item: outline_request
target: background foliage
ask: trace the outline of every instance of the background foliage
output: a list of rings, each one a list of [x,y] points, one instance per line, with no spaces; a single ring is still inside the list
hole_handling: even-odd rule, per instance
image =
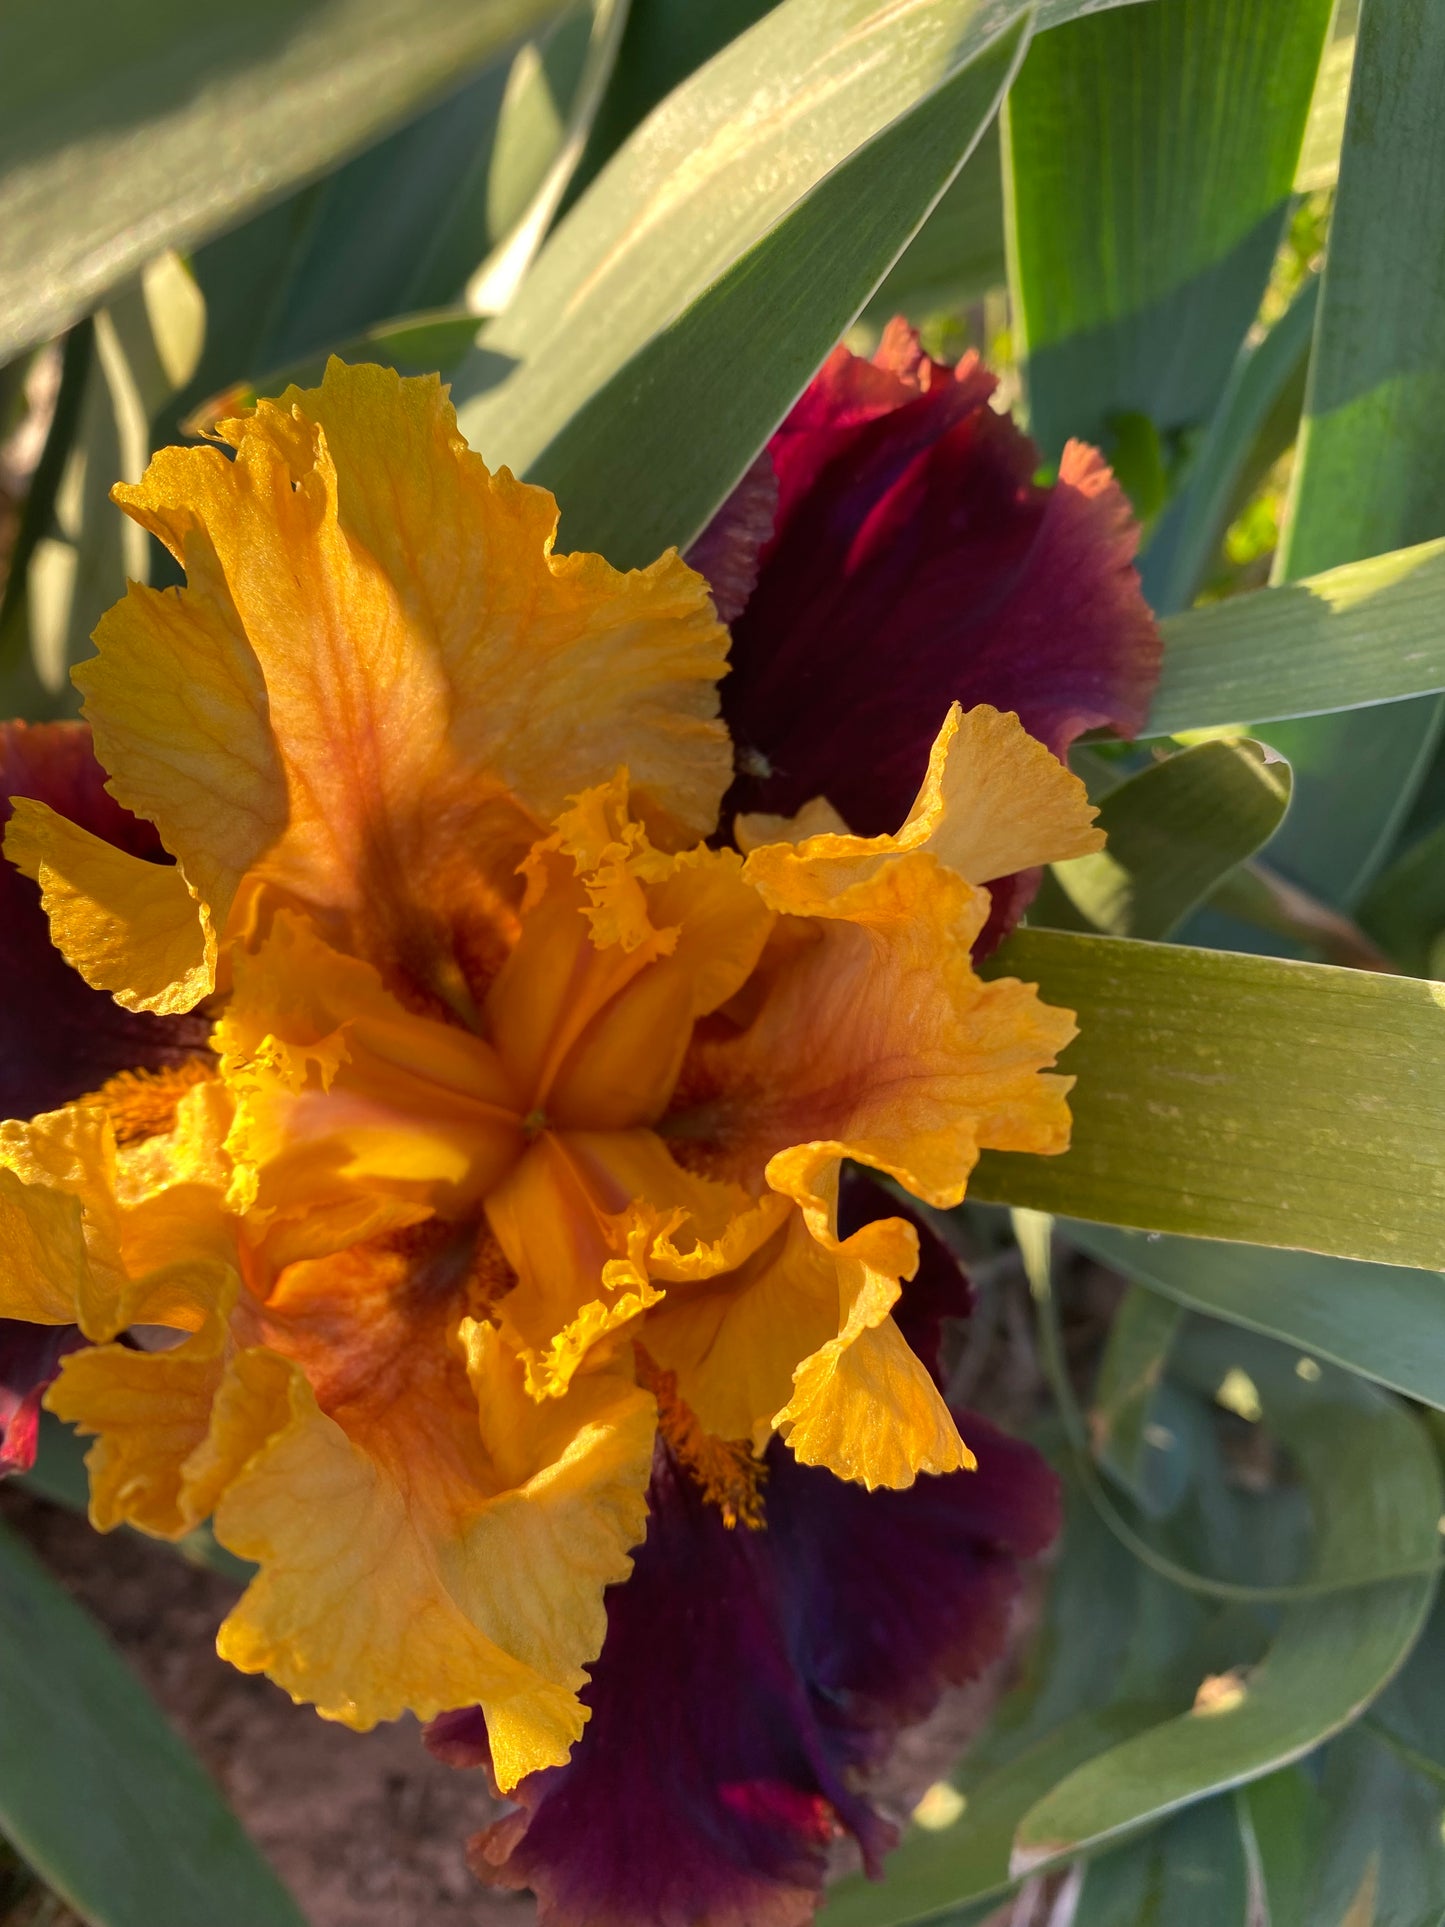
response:
[[[844,1882],[823,1913],[829,1927],[1010,1918],[1084,1927],[1431,1927],[1445,1919],[1445,1625],[1436,1602],[1445,1417],[1445,867],[1445,442],[1445,13],[1430,0],[907,0],[287,0],[58,0],[0,15],[0,374],[8,576],[0,609],[0,708],[34,718],[70,712],[67,670],[127,575],[164,582],[169,565],[106,504],[109,483],[237,400],[315,372],[328,351],[447,375],[474,444],[558,491],[564,542],[634,564],[698,533],[841,333],[865,348],[890,313],[906,312],[936,351],[980,350],[1052,462],[1072,435],[1103,445],[1146,527],[1141,570],[1168,644],[1147,741],[1077,752],[1111,836],[1106,854],[1059,867],[1001,962],[1079,1012],[1075,1148],[1059,1161],[989,1158],[947,1233],[974,1264],[986,1301],[1024,1268],[1052,1399],[1035,1426],[1068,1482],[1068,1525],[1026,1670],[953,1780],[932,1788],[882,1887]],[[98,1927],[296,1927],[297,1909],[103,1639],[12,1538],[0,1537],[0,1829],[56,1894]],[[53,1497],[80,1498],[73,1444],[56,1428],[35,1479]],[[1104,1267],[1108,1317],[1078,1322]]]

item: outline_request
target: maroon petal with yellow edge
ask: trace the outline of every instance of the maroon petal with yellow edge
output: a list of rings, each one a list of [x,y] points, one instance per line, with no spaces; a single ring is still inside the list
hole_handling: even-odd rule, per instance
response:
[[[26,1118],[58,1107],[93,1090],[123,1070],[161,1068],[205,1049],[209,1025],[199,1014],[167,1019],[125,1010],[106,993],[91,989],[52,945],[37,886],[0,857],[0,1098],[0,1117]],[[93,755],[89,728],[79,723],[0,724],[0,831],[11,814],[12,797],[35,797],[79,825],[131,854],[157,859],[163,855],[155,830],[120,807],[104,789],[105,773]]]
[[[813,1917],[834,1840],[851,1833],[875,1876],[897,1833],[858,1790],[886,1759],[900,1729],[927,1716],[945,1687],[978,1678],[1003,1653],[1021,1560],[1044,1549],[1058,1528],[1055,1478],[1032,1449],[964,1413],[959,1421],[979,1460],[978,1471],[919,1478],[909,1490],[871,1492],[799,1463],[776,1440],[768,1452],[764,1528],[730,1530],[662,1447],[655,1465],[648,1535],[629,1581],[608,1593],[608,1641],[583,1697],[593,1716],[567,1764],[527,1779],[513,1792],[521,1807],[474,1838],[471,1864],[489,1885],[534,1888],[545,1927],[801,1927]],[[458,1713],[434,1722],[427,1735],[433,1751],[457,1765],[486,1764],[485,1729],[478,1714]]]
[[[1070,443],[1052,488],[1037,483],[1038,451],[1010,420],[989,406],[997,382],[971,353],[953,369],[927,357],[907,324],[894,321],[873,361],[836,349],[769,445],[779,493],[773,534],[760,553],[756,585],[733,629],[731,672],[722,685],[723,710],[737,744],[739,773],[728,807],[789,815],[815,796],[826,796],[858,834],[894,831],[912,805],[939,724],[951,701],[1015,711],[1026,729],[1061,756],[1081,731],[1098,727],[1132,735],[1144,721],[1158,672],[1161,642],[1132,565],[1139,535],[1125,497],[1095,449]],[[735,553],[757,508],[753,497],[725,507],[694,553]]]

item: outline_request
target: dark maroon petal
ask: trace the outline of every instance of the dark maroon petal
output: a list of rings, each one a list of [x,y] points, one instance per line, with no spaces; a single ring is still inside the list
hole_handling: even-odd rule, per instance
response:
[[[906,326],[895,322],[872,363],[837,349],[770,444],[780,492],[775,534],[763,554],[756,589],[733,631],[732,669],[722,686],[723,708],[740,752],[729,808],[791,814],[814,796],[825,795],[863,835],[894,830],[912,805],[936,733],[952,700],[1016,711],[1027,729],[1061,755],[1082,730],[1104,726],[1129,735],[1142,726],[1158,672],[1160,641],[1133,568],[1138,533],[1125,498],[1095,450],[1071,443],[1052,489],[1034,483],[1039,456],[1031,441],[988,405],[996,381],[971,354],[952,370],[927,358]]]
[[[124,1011],[110,996],[87,986],[53,947],[36,885],[0,858],[0,1096],[0,1117],[30,1117],[92,1091],[121,1070],[171,1065],[205,1048],[209,1025],[199,1014],[167,1019]],[[154,829],[122,809],[104,790],[104,772],[93,756],[88,727],[69,722],[42,725],[0,724],[0,828],[8,820],[13,796],[33,797],[119,847],[151,860],[164,856]]]
[[[42,1325],[11,1319],[0,1319],[0,1478],[12,1472],[29,1470],[35,1460],[41,1397],[58,1372],[61,1358],[86,1342],[74,1325]]]
[[[895,1320],[914,1353],[929,1369],[942,1390],[943,1380],[939,1353],[944,1321],[969,1317],[973,1307],[973,1291],[959,1258],[937,1233],[919,1208],[885,1188],[872,1173],[858,1166],[845,1166],[840,1186],[838,1216],[840,1235],[846,1237],[866,1224],[885,1217],[902,1217],[914,1226],[919,1236],[920,1264],[895,1310]]]
[[[857,1789],[886,1760],[899,1729],[928,1715],[945,1686],[978,1678],[1003,1652],[1021,1559],[1042,1550],[1058,1527],[1054,1477],[1032,1449],[963,1414],[980,1470],[919,1480],[908,1491],[871,1493],[799,1463],[777,1442],[769,1449],[765,1529],[730,1531],[662,1449],[655,1465],[648,1536],[629,1582],[608,1592],[608,1639],[584,1696],[593,1716],[567,1765],[527,1779],[515,1792],[520,1808],[475,1838],[472,1864],[489,1884],[537,1890],[540,1922],[557,1927],[802,1927],[813,1915],[834,1837],[851,1832],[874,1873],[896,1832]],[[455,1764],[485,1763],[485,1731],[475,1713],[434,1722],[428,1744]]]
[[[761,550],[773,533],[778,501],[778,485],[769,450],[763,449],[715,517],[689,550],[685,560],[708,580],[720,619],[729,624],[745,609],[757,581]]]

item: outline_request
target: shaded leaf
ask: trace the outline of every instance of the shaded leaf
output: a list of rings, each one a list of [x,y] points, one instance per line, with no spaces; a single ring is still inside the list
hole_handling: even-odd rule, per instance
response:
[[[1290,800],[1290,767],[1265,746],[1246,739],[1219,739],[1196,745],[1149,766],[1105,795],[1097,821],[1109,838],[1105,850],[1053,866],[1029,914],[1030,924],[1150,939],[1166,938],[1227,874],[1262,847],[1277,830]]]
[[[10,7],[0,18],[0,184],[8,214],[0,239],[0,360],[58,330],[165,246],[192,246],[375,138],[555,9],[548,0],[219,0],[200,8],[180,0],[153,0],[143,8],[113,6],[106,0],[58,0],[46,7]]]
[[[97,1927],[305,1927],[302,1915],[246,1836],[207,1776],[105,1637],[12,1534],[0,1527],[0,1826],[46,1883]]]
[[[1435,1271],[1346,1261],[1312,1253],[1126,1231],[1101,1225],[1067,1221],[1062,1231],[1077,1246],[1176,1303],[1293,1344],[1310,1357],[1331,1361],[1435,1407],[1445,1410],[1445,1278]]]
[[[1445,401],[1445,135],[1438,109],[1445,82],[1445,12],[1429,0],[1364,0],[1291,504],[1277,562],[1281,577],[1296,577],[1445,534],[1445,449],[1437,426]],[[1272,859],[1285,874],[1336,906],[1350,910],[1382,863],[1423,775],[1441,726],[1442,705],[1435,702],[1278,730],[1272,738],[1296,768],[1296,800]]]

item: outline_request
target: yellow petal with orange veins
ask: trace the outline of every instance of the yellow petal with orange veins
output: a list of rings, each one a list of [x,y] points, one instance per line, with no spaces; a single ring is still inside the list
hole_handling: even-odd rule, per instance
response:
[[[198,528],[182,548],[191,587],[180,593],[129,584],[125,597],[104,615],[94,633],[100,655],[77,666],[73,679],[85,695],[85,713],[113,793],[136,814],[152,822],[208,905],[217,932],[224,932],[239,879],[283,834],[288,814],[286,779],[267,721],[264,678],[206,537]],[[230,466],[216,450],[191,450],[194,472],[225,469]]]
[[[199,1331],[172,1350],[149,1351],[111,1343],[70,1353],[44,1399],[47,1409],[95,1440],[87,1455],[91,1522],[103,1532],[125,1522],[160,1537],[178,1538],[208,1516],[214,1495],[208,1482],[199,1492],[187,1474],[190,1460],[207,1442],[229,1345],[223,1298]],[[237,1287],[233,1274],[225,1297],[233,1302]]]
[[[350,916],[376,947],[428,982],[458,935],[438,918],[439,880],[485,872],[499,893],[537,830],[598,772],[629,761],[642,794],[685,837],[710,831],[731,764],[716,692],[728,645],[702,580],[671,552],[645,571],[621,574],[596,556],[554,556],[557,507],[549,494],[488,470],[464,445],[440,381],[331,361],[319,389],[295,390],[218,430],[237,451],[229,461],[215,449],[165,450],[115,499],[184,563],[190,580],[178,597],[133,596],[98,631],[100,658],[77,674],[116,795],[157,823],[165,841],[218,908],[252,864],[307,902]],[[497,799],[506,792],[520,801],[508,820]]]
[[[927,849],[973,884],[980,884],[1035,866],[1101,850],[1105,842],[1083,784],[1051,751],[1025,731],[1016,714],[981,705],[965,712],[954,703],[934,744],[921,792],[896,839],[899,849]]]
[[[825,799],[814,799],[792,819],[758,815],[738,819],[740,845],[748,852],[764,851],[753,872],[760,880],[769,873],[768,843],[794,848],[810,865],[815,893],[827,899],[866,882],[896,855],[926,850],[976,887],[1033,866],[1098,851],[1105,841],[1083,783],[1044,745],[1026,733],[1016,714],[981,705],[965,712],[953,704],[933,745],[924,781],[906,821],[896,834],[865,838],[852,835]]]
[[[4,842],[6,856],[38,884],[54,942],[68,961],[92,987],[109,991],[122,1006],[133,1011],[169,1014],[191,1010],[215,985],[216,944],[207,913],[178,868],[146,861],[114,847],[33,799],[17,798]]]
[[[26,1182],[12,1170],[0,1165],[0,1316],[40,1324],[70,1324],[76,1322],[78,1288],[88,1273],[80,1200],[60,1190]]]
[[[424,1719],[450,1707],[479,1703],[484,1707],[502,1787],[565,1758],[586,1719],[576,1695],[605,1635],[604,1589],[631,1571],[630,1550],[644,1534],[655,1415],[652,1399],[620,1380],[589,1380],[567,1401],[539,1408],[527,1398],[519,1371],[491,1331],[465,1323],[462,1336],[480,1408],[481,1442],[497,1470],[493,1491],[462,1495],[455,1481],[418,1461],[390,1472],[320,1411],[300,1371],[289,1378],[289,1422],[223,1495],[216,1513],[216,1534],[230,1549],[261,1564],[260,1573],[222,1628],[217,1649],[244,1671],[265,1671],[297,1699],[311,1701],[323,1715],[362,1729],[410,1710]]]
[[[811,1196],[815,1174],[833,1157],[848,1156],[888,1172],[923,1200],[942,1208],[959,1202],[979,1152],[985,1145],[1058,1152],[1068,1145],[1067,1079],[1042,1075],[1075,1033],[1071,1013],[1044,1005],[1032,989],[1007,980],[985,984],[973,972],[969,947],[986,914],[987,896],[923,850],[892,857],[839,890],[833,862],[804,846],[768,845],[749,856],[744,870],[773,908],[811,919],[812,941],[781,962],[752,1021],[734,1038],[700,1040],[689,1062],[717,1139],[730,1148],[744,1182],[767,1165],[771,1184],[803,1203]]]
[[[559,1396],[591,1352],[661,1301],[667,1286],[704,1279],[741,1265],[772,1235],[789,1211],[786,1201],[774,1196],[755,1201],[737,1186],[719,1183],[681,1168],[653,1132],[546,1132],[487,1200],[488,1221],[518,1280],[496,1309],[501,1328],[524,1361],[528,1389],[534,1397]]]
[[[0,1168],[12,1173],[37,1194],[62,1194],[78,1206],[84,1262],[55,1267],[57,1278],[70,1301],[66,1318],[79,1324],[87,1337],[97,1344],[113,1338],[125,1325],[130,1280],[121,1255],[121,1216],[115,1199],[116,1149],[111,1124],[101,1109],[81,1103],[29,1119],[0,1122]]]
[[[837,1336],[840,1317],[836,1259],[811,1236],[801,1213],[775,1198],[784,1208],[781,1225],[775,1218],[770,1236],[727,1270],[668,1292],[666,1302],[648,1315],[643,1336],[647,1351],[660,1367],[675,1373],[680,1394],[709,1435],[761,1445],[772,1432],[774,1415],[789,1401],[798,1365]]]
[[[493,1048],[466,1028],[406,1009],[387,989],[372,966],[333,950],[302,918],[280,912],[259,951],[235,955],[233,996],[213,1035],[237,1109],[226,1145],[236,1164],[231,1203],[250,1212],[253,1230],[283,1219],[310,1220],[312,1249],[318,1249],[318,1217],[334,1217],[338,1247],[358,1235],[358,1218],[386,1197],[402,1208],[400,1222],[440,1203],[465,1204],[514,1158],[521,1145],[520,1123],[509,1083]]]
[[[773,1423],[800,1461],[825,1466],[837,1476],[872,1487],[906,1487],[918,1473],[936,1474],[971,1468],[976,1464],[928,1371],[903,1339],[891,1315],[904,1279],[913,1277],[918,1261],[917,1233],[904,1219],[875,1220],[840,1242],[835,1232],[839,1165],[835,1160],[815,1175],[811,1196],[802,1213],[817,1248],[834,1260],[837,1331],[796,1369],[791,1399],[774,1417]]]
[[[770,843],[797,844],[815,836],[830,835],[846,837],[851,834],[847,823],[825,797],[810,799],[792,818],[759,812],[739,814],[734,820],[735,842],[745,856],[755,849]]]

